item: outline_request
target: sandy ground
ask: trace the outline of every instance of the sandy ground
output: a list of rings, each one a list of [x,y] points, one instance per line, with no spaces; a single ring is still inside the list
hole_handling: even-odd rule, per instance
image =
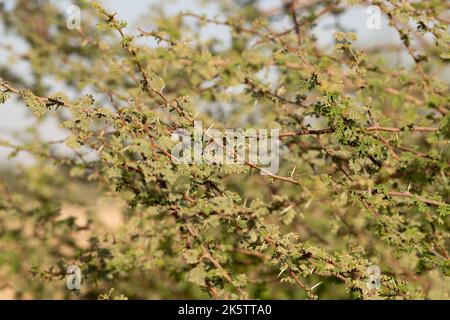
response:
[[[101,235],[109,232],[113,232],[119,229],[124,224],[123,205],[111,199],[100,199],[93,207],[91,211],[94,216],[94,227],[97,233]],[[90,208],[68,204],[62,207],[61,212],[60,219],[66,219],[73,216],[75,219],[75,223],[79,226],[85,226],[88,220],[88,209]],[[2,281],[2,286],[0,289],[0,300],[8,300],[15,299],[15,291],[13,287],[14,284],[7,281]],[[92,234],[92,230],[89,230],[80,232],[76,235],[75,239],[80,247],[83,248],[87,247],[89,238]],[[24,296],[23,299],[30,299],[33,297],[28,296]],[[2,273],[0,269],[0,274]]]

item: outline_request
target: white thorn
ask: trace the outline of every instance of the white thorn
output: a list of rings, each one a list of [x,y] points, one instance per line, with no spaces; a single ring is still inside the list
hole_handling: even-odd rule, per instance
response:
[[[291,179],[292,178],[295,172],[296,168],[296,166],[295,166],[290,175]]]
[[[317,287],[323,283],[321,282],[318,283],[309,289],[311,290],[311,291],[315,289]]]
[[[287,207],[281,211],[281,214],[283,214],[289,211],[294,205],[291,205]]]
[[[286,269],[282,269],[278,275],[277,277],[278,279],[281,275]]]

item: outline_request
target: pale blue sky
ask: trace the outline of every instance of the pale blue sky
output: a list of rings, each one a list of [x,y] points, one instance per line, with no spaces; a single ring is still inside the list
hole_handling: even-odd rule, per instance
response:
[[[178,1],[170,0],[166,1],[150,0],[103,0],[102,3],[109,9],[118,13],[120,19],[129,21],[129,32],[133,33],[135,30],[135,21],[150,9],[151,5],[162,5],[168,13],[175,14],[181,11],[190,10],[199,13],[206,14],[212,17],[220,13],[217,4],[213,1],[209,1],[207,6],[200,6],[197,1],[191,0]],[[395,30],[387,26],[386,20],[382,20],[382,26],[381,30],[368,30],[366,26],[366,20],[368,15],[363,7],[358,7],[346,13],[340,17],[340,22],[343,26],[354,29],[359,35],[358,44],[379,43],[381,40],[383,43],[399,41]],[[10,133],[13,131],[20,131],[33,123],[33,119],[26,111],[25,107],[21,104],[15,103],[11,101],[1,106],[0,107],[0,137],[11,137]],[[332,43],[333,26],[334,20],[329,16],[325,16],[319,20],[318,25],[315,30],[320,46],[324,47]],[[58,128],[53,120],[49,118],[42,124],[40,131],[44,139],[55,140],[65,137],[67,134]],[[201,32],[203,37],[217,36],[226,39],[227,35],[227,28],[210,25]],[[0,43],[10,42],[13,41],[19,51],[21,44],[15,39],[10,37],[6,39],[0,27]],[[262,2],[262,6],[266,9],[277,7],[281,1],[277,0],[267,0]],[[63,8],[73,3],[69,0],[56,1]],[[0,147],[0,162],[5,161],[7,152]],[[26,66],[20,65],[16,65],[17,70],[25,70]],[[4,59],[2,53],[0,48],[0,64]],[[13,0],[6,0],[6,5],[11,5]],[[21,159],[27,159],[22,156]]]

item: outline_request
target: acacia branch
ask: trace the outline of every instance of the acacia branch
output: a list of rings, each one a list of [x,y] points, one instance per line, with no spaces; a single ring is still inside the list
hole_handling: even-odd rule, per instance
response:
[[[439,131],[439,128],[418,126],[409,126],[405,128],[390,127],[374,126],[363,128],[356,128],[355,130],[358,132],[370,132],[374,131],[385,132],[393,132],[393,133],[406,131],[421,132],[434,132]],[[326,129],[312,130],[305,130],[291,131],[280,133],[280,138],[284,138],[289,137],[307,135],[318,135],[336,132],[336,129],[332,128],[324,128]]]

